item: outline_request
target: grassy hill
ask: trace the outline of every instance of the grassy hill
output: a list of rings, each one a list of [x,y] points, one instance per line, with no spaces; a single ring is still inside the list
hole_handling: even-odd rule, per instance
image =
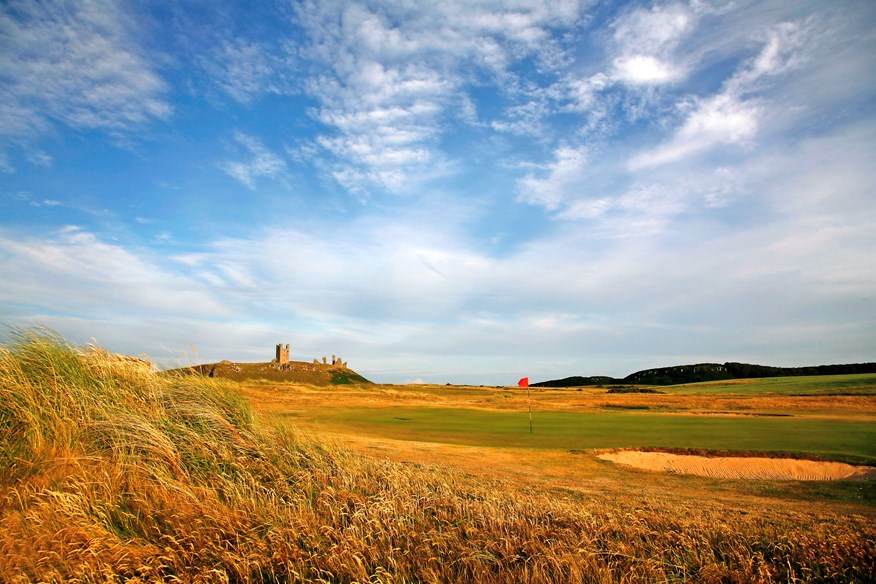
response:
[[[876,373],[876,363],[845,364],[787,368],[729,362],[724,364],[706,363],[656,368],[635,372],[621,379],[602,376],[593,376],[589,377],[575,376],[555,380],[533,383],[532,387],[575,387],[614,384],[670,385],[737,379],[752,379],[756,378],[855,374]]]
[[[242,381],[258,380],[294,382],[320,386],[339,385],[354,383],[359,384],[370,384],[371,382],[354,371],[346,367],[328,364],[291,361],[278,366],[276,362],[254,363],[237,363],[224,360],[217,363],[205,364],[173,370],[170,374],[197,374],[208,377]]]
[[[0,348],[0,582],[96,582],[485,582],[808,581],[865,582],[876,570],[874,522],[868,512],[818,515],[811,505],[784,515],[771,501],[767,511],[725,505],[726,486],[718,502],[663,495],[667,482],[626,495],[603,490],[584,493],[528,487],[438,467],[377,459],[333,445],[328,439],[303,436],[292,426],[257,416],[233,380],[179,373],[156,374],[144,363],[91,347],[73,347],[53,335],[21,333]]]

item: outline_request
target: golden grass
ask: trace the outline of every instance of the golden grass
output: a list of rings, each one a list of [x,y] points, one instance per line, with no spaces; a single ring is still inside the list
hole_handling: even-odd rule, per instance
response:
[[[876,421],[876,395],[843,396],[839,395],[812,395],[798,396],[782,395],[706,394],[677,392],[661,394],[608,394],[605,389],[587,388],[582,390],[534,388],[532,392],[533,407],[542,412],[596,412],[619,405],[629,408],[644,408],[663,413],[729,415],[771,414],[792,412],[797,416],[830,419]],[[256,407],[264,411],[287,411],[292,408],[317,410],[322,407],[336,407],[339,403],[349,407],[373,407],[412,406],[473,409],[496,411],[527,411],[527,393],[516,388],[427,386],[423,385],[401,386],[370,385],[366,386],[318,387],[299,383],[264,383],[245,381],[239,384],[244,393],[252,398]]]
[[[448,468],[371,457],[254,416],[234,384],[198,378],[154,375],[146,366],[92,347],[74,348],[47,332],[18,333],[0,352],[0,580],[6,582],[52,581],[315,582],[612,582],[679,581],[720,582],[867,581],[876,570],[876,530],[871,513],[838,517],[812,513],[756,513],[667,496],[654,499],[631,495],[598,497],[525,486],[512,481],[476,476]]]

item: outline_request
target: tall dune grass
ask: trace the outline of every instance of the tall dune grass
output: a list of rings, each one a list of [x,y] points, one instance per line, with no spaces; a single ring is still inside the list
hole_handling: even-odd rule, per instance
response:
[[[535,491],[440,469],[368,459],[318,439],[256,420],[234,385],[193,376],[173,377],[154,373],[148,365],[92,347],[72,347],[49,331],[27,331],[14,334],[0,350],[0,581],[367,582],[603,582],[676,581],[726,582],[867,581],[876,570],[876,532],[871,517],[856,516],[835,524],[804,517],[792,522],[754,513],[729,515],[697,508],[696,502],[679,502],[673,509],[657,509],[638,501],[595,501],[583,496]]]

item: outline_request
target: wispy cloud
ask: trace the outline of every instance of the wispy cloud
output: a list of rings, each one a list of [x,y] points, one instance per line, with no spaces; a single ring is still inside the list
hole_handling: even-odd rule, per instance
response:
[[[542,206],[549,211],[555,211],[571,197],[580,195],[586,184],[586,174],[587,154],[585,148],[559,147],[555,153],[555,158],[540,174],[530,173],[518,182],[518,190],[519,200],[528,203]]]
[[[753,139],[757,132],[759,119],[763,116],[763,108],[755,97],[746,97],[756,92],[766,78],[782,74],[798,66],[805,59],[799,52],[806,34],[799,23],[783,22],[773,27],[764,46],[757,56],[744,64],[725,82],[721,92],[707,98],[690,98],[679,107],[688,112],[683,123],[670,140],[654,149],[635,156],[629,161],[630,169],[637,170],[675,162],[722,145],[743,145]]]
[[[535,56],[547,65],[556,59],[556,44],[548,30],[573,25],[582,11],[578,1],[549,3],[525,1],[510,7],[501,2],[419,4],[385,3],[378,8],[362,3],[336,5],[305,1],[299,9],[300,22],[311,39],[303,53],[327,69],[310,78],[307,89],[320,103],[315,117],[334,131],[318,139],[323,148],[336,158],[333,175],[351,190],[364,192],[375,186],[396,193],[406,192],[424,171],[434,177],[436,167],[449,167],[438,145],[448,118],[470,122],[474,113],[463,86],[481,76],[501,81],[513,78],[508,66],[523,58]],[[527,124],[525,106],[518,110]]]
[[[15,278],[6,282],[0,291],[0,300],[11,304],[22,303],[39,306],[50,311],[61,299],[58,294],[64,294],[63,305],[67,312],[108,319],[113,314],[120,318],[133,314],[191,315],[196,314],[217,316],[227,312],[220,302],[190,278],[167,271],[155,261],[147,258],[144,252],[101,240],[94,234],[75,226],[68,226],[49,238],[30,237],[6,232],[0,233],[0,260],[4,273],[16,274]]]
[[[242,161],[226,161],[219,164],[219,168],[251,189],[255,190],[257,179],[264,178],[272,179],[281,176],[287,169],[285,161],[276,154],[268,149],[258,138],[238,132],[234,136],[234,141],[241,146],[248,156]]]
[[[779,128],[801,122],[807,107],[799,98],[792,108],[788,97],[776,93],[781,81],[807,67],[806,76],[826,76],[830,70],[824,51],[842,38],[842,26],[834,22],[828,29],[831,40],[819,38],[820,49],[813,48],[817,28],[812,17],[796,20],[767,21],[759,28],[750,28],[750,21],[723,20],[730,9],[694,5],[671,4],[632,9],[615,18],[603,70],[579,81],[582,109],[590,115],[579,134],[554,147],[546,163],[517,180],[518,201],[536,205],[563,220],[612,221],[622,234],[624,225],[636,232],[666,229],[673,218],[701,205],[722,208],[748,191],[734,179],[742,174],[735,166],[747,158],[762,155],[767,145],[758,141],[763,132],[772,140]],[[710,74],[724,74],[716,91],[699,94],[685,91],[684,78],[697,72],[701,60],[713,50],[724,53],[723,37],[746,38],[748,47],[757,48],[745,58],[737,58],[733,68],[715,68]],[[615,135],[597,135],[588,131],[614,100],[625,100],[651,86],[670,80],[679,82],[672,91],[652,87],[642,95],[630,120],[640,127],[614,126]],[[607,139],[617,139],[617,131],[627,134],[616,145],[620,158],[605,158]],[[636,143],[635,136],[657,144],[641,149],[628,147]],[[708,29],[701,39],[697,38],[700,26]],[[695,47],[689,55],[685,50],[691,42]]]
[[[297,64],[294,47],[289,44],[269,44],[237,38],[227,38],[222,41],[216,54],[211,55],[211,59],[201,58],[202,66],[219,89],[241,104],[248,105],[263,95],[288,95],[297,93],[301,90],[297,76]]]
[[[0,74],[4,79],[5,88],[0,97],[0,148],[29,147],[57,122],[71,127],[103,131],[114,136],[122,136],[154,120],[169,118],[172,108],[165,97],[167,85],[137,47],[134,22],[115,2],[82,2],[74,4],[50,1],[38,3],[12,0],[0,6]],[[36,162],[43,164],[50,160],[41,156]],[[13,166],[6,158],[7,171]]]
[[[15,201],[29,205],[31,207],[55,207],[62,206],[63,202],[53,199],[41,198],[33,196],[30,192],[24,191],[19,191],[21,192],[7,194],[6,197]]]
[[[789,72],[803,65],[807,58],[803,49],[808,37],[812,37],[811,23],[791,22],[786,21],[776,25],[769,30],[766,42],[759,54],[739,70],[727,83],[725,89],[726,93],[736,95],[748,93],[758,89],[758,82],[763,79]]]
[[[671,140],[650,151],[637,155],[631,159],[629,165],[631,170],[638,170],[678,161],[718,146],[730,144],[744,144],[753,138],[756,133],[761,109],[754,103],[746,102],[728,94],[720,94],[703,100],[698,99],[692,100],[692,104],[686,107],[690,112]]]

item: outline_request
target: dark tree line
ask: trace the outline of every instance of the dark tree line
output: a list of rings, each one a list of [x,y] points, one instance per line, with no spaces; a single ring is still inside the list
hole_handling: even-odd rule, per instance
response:
[[[840,364],[786,368],[728,362],[723,366],[737,378],[783,377],[790,376],[834,375],[876,373],[876,363]]]
[[[639,371],[621,379],[604,376],[593,376],[587,377],[575,376],[530,384],[535,387],[569,387],[596,386],[614,384],[671,385],[733,379],[800,376],[876,373],[876,363],[841,364],[798,367],[778,367],[730,362],[722,364],[707,363],[658,368]]]

